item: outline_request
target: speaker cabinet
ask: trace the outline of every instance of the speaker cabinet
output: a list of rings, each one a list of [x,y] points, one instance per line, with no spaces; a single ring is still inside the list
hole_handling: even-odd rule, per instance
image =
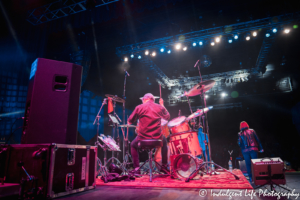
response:
[[[284,164],[282,160],[278,157],[274,158],[255,159],[251,159],[252,178],[256,186],[257,185],[261,185],[268,184],[270,180],[274,183],[277,184],[283,184],[283,186],[286,182],[284,170]]]
[[[82,66],[71,63],[64,62],[40,58],[37,58],[33,63],[31,67],[30,77],[27,96],[21,144],[28,144],[53,143],[68,144],[76,144],[77,127],[78,123],[79,102],[82,70]]]

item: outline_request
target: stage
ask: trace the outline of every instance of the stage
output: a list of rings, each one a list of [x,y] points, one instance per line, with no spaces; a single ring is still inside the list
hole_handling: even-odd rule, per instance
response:
[[[185,188],[218,189],[254,189],[240,170],[234,169],[233,173],[237,175],[240,179],[236,180],[234,176],[229,173],[223,172],[218,175],[205,175],[201,177],[198,175],[192,180],[190,182],[186,182],[183,180],[173,179],[169,176],[156,175],[152,182],[149,182],[149,175],[144,175],[140,178],[136,178],[135,181],[126,181],[114,182],[104,183],[101,179],[97,179],[97,186],[108,186],[131,187],[141,187],[164,188]]]

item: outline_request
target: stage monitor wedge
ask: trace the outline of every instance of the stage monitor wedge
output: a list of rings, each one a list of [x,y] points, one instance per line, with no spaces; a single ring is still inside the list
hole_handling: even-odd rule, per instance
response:
[[[41,58],[37,58],[33,63],[31,67],[30,78],[28,88],[23,127],[21,143],[26,144],[56,143],[63,144],[76,144],[77,127],[78,123],[79,104],[82,70],[82,66],[71,63],[46,59]]]

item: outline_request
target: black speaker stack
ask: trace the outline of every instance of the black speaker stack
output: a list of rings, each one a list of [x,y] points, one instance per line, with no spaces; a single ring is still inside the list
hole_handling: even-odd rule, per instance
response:
[[[9,184],[16,183],[20,184],[19,195],[19,199],[34,198],[53,198],[73,193],[77,191],[82,191],[95,188],[95,184],[97,157],[97,148],[95,147],[80,145],[76,145],[79,108],[79,103],[82,72],[82,66],[71,63],[52,60],[41,58],[37,58],[32,64],[30,73],[28,89],[23,126],[21,144],[17,145],[4,145],[0,147],[0,179],[5,183]]]

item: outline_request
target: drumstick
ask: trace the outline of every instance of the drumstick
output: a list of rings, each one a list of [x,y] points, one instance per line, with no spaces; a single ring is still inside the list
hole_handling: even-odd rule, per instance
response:
[[[159,84],[160,96],[161,99],[161,84]]]

